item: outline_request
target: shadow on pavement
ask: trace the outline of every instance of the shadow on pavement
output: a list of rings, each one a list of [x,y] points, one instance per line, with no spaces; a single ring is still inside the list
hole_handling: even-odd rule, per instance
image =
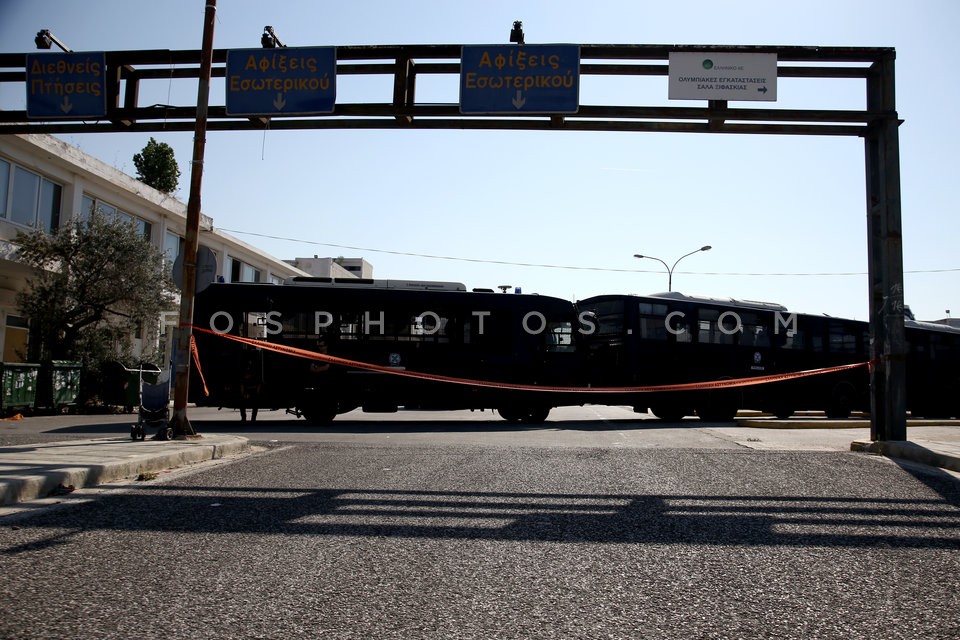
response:
[[[131,492],[105,496],[93,503],[36,515],[19,523],[21,528],[50,529],[50,536],[4,547],[0,552],[7,555],[37,550],[68,542],[72,535],[96,529],[137,532],[175,531],[184,533],[307,536],[345,536],[458,539],[552,543],[577,543],[819,547],[960,549],[956,487],[946,499],[777,496],[580,494],[548,493],[349,489],[259,488],[152,485]]]

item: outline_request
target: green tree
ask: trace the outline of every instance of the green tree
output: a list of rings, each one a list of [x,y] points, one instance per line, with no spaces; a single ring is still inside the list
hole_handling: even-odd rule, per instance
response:
[[[168,144],[156,141],[152,136],[141,152],[134,155],[133,159],[137,172],[137,179],[154,188],[165,193],[171,193],[177,189],[180,175],[180,171],[175,159],[173,149]]]
[[[36,270],[28,286],[17,295],[18,307],[31,321],[30,359],[36,361],[55,359],[79,360],[91,370],[98,371],[103,361],[117,359],[130,361],[131,336],[136,333],[157,337],[161,312],[173,308],[174,288],[161,251],[149,243],[132,223],[95,214],[88,220],[78,220],[72,225],[64,225],[51,235],[41,230],[19,234],[15,240],[20,247],[18,259]]]

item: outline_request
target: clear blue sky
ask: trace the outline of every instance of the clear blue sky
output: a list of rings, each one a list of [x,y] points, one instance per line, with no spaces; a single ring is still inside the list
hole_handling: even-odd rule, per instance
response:
[[[629,133],[407,131],[210,132],[207,137],[202,209],[216,225],[281,258],[318,255],[360,256],[374,264],[376,277],[458,280],[470,287],[520,286],[526,291],[577,299],[600,293],[650,293],[666,290],[667,274],[659,263],[632,258],[635,253],[657,256],[668,262],[707,243],[714,249],[682,260],[674,276],[674,289],[688,293],[781,302],[792,310],[866,319],[868,308],[863,140],[855,138]],[[872,46],[895,47],[901,154],[906,302],[924,320],[960,315],[960,224],[956,195],[960,133],[954,122],[960,91],[954,71],[960,3],[955,0],[811,0],[805,3],[592,1],[488,2],[353,0],[345,3],[219,0],[215,48],[256,48],[264,25],[271,25],[288,46],[506,43],[513,20],[523,20],[527,43]],[[157,2],[0,0],[0,51],[30,52],[36,31],[46,27],[75,50],[200,49],[204,0]],[[864,99],[860,82],[779,80],[777,107],[863,109]],[[584,77],[581,90],[582,104],[668,104],[666,77],[629,87]],[[149,134],[82,134],[63,138],[127,173],[135,173],[132,161]],[[338,101],[390,101],[392,84],[340,78]],[[163,82],[141,90],[142,103],[195,104],[195,87]],[[153,134],[174,147],[183,174],[179,195],[186,200],[193,133]],[[419,83],[419,100],[457,103],[456,78],[448,82]],[[2,88],[0,108],[24,108],[25,97]],[[223,80],[213,81],[211,104],[223,104]],[[497,262],[555,265],[579,269],[524,266]]]

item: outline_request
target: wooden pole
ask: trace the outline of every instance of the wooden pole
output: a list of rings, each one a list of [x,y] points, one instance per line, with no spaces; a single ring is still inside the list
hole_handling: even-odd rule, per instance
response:
[[[201,191],[210,81],[213,52],[213,39],[216,11],[216,0],[206,0],[195,129],[189,198],[188,202],[183,267],[183,278],[176,348],[174,406],[171,424],[174,438],[185,438],[196,435],[187,417],[187,408],[191,354],[190,350],[196,281],[196,266],[199,241],[199,228],[201,209]]]

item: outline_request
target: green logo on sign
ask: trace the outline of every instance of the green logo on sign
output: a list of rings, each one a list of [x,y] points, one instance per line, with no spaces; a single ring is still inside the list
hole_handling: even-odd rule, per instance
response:
[[[709,59],[705,59],[702,64],[703,68],[708,70],[712,68],[713,66],[713,61]]]

